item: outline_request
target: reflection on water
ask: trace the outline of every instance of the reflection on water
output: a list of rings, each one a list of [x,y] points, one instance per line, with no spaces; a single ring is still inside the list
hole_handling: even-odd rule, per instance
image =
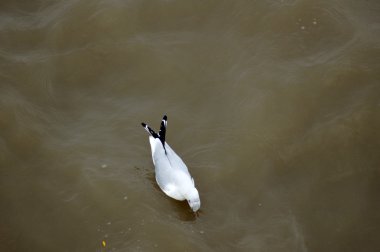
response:
[[[380,116],[379,3],[375,1],[234,1],[153,1],[69,1],[32,2],[3,1],[0,5],[0,177],[0,251],[306,251],[375,251],[379,246],[379,185],[380,149],[379,136]],[[203,203],[199,215],[194,215],[185,202],[174,201],[163,194],[156,184],[148,139],[139,122],[161,117],[165,112],[169,117],[167,140],[184,160],[195,179]]]

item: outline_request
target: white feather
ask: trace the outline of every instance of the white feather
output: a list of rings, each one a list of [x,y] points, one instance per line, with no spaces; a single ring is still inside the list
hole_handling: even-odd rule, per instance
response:
[[[200,204],[199,193],[195,187],[194,181],[189,172],[185,164],[182,160],[172,149],[166,142],[164,148],[160,140],[160,139],[150,136],[149,139],[151,147],[153,163],[154,163],[155,169],[156,180],[159,186],[165,194],[177,200],[188,200],[190,207],[195,211],[199,210]]]

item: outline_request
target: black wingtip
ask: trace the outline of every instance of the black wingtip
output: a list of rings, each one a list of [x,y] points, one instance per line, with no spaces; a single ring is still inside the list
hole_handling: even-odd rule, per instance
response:
[[[159,135],[146,124],[145,123],[141,123],[141,124],[149,134],[155,138],[159,138]]]
[[[164,115],[160,125],[159,136],[160,139],[165,150],[166,152],[165,145],[166,130],[167,122],[167,117],[168,116]]]

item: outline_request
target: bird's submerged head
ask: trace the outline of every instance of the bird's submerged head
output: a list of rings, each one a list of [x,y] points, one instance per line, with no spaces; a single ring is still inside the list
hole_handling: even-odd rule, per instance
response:
[[[193,211],[193,212],[197,212],[199,209],[201,204],[198,191],[194,186],[187,194],[186,200],[187,199],[189,205]]]

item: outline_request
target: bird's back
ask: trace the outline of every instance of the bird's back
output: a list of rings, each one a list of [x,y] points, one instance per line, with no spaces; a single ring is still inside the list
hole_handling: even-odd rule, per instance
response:
[[[168,190],[168,186],[180,193],[190,187],[194,186],[192,178],[186,166],[180,157],[172,150],[170,146],[166,143],[164,148],[161,142],[157,138],[149,137],[152,153],[152,157],[155,168],[156,180],[161,189],[165,192],[169,191]],[[174,195],[168,195],[172,197]],[[173,197],[177,199],[179,197]]]
[[[184,175],[188,176],[191,181],[191,176],[185,164],[182,160],[166,142],[165,145],[165,149],[159,140],[153,137],[149,137],[152,153],[152,157],[155,168],[156,174],[160,181],[166,181],[170,180],[170,182],[175,183],[178,176]]]

